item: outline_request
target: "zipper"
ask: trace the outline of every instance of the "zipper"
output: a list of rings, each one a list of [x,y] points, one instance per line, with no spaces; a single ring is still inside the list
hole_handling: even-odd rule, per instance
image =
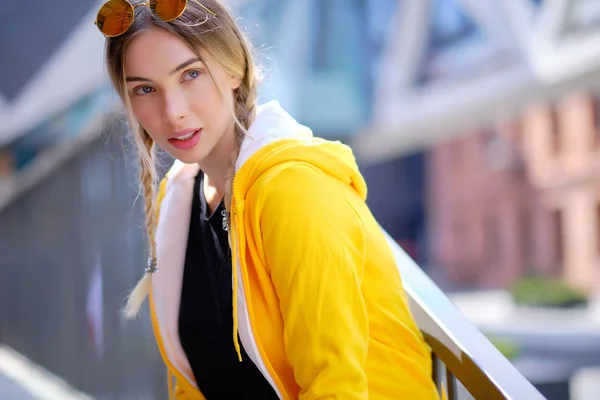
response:
[[[234,345],[238,354],[239,360],[242,361],[240,345],[238,338],[238,329],[239,331],[238,318],[237,296],[238,288],[238,266],[242,286],[244,293],[244,297],[248,288],[246,287],[242,269],[241,261],[235,238],[238,224],[237,217],[237,212],[235,206],[235,196],[232,194],[232,207],[230,213],[231,216],[230,221],[230,238],[232,250],[232,262],[233,294],[233,305]],[[253,322],[248,309],[249,305],[245,298],[246,308],[244,312],[248,311],[248,318],[249,334],[254,343],[253,347],[256,349],[258,360],[262,367],[257,366],[262,373],[263,367],[265,372],[273,383],[274,389],[280,399],[284,398],[283,394],[284,392],[278,383],[277,374],[268,367],[265,361],[267,358],[259,346],[254,331]]]

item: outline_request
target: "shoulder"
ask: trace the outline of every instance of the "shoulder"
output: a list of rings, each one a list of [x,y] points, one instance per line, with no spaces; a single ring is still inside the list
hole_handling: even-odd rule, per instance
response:
[[[278,172],[264,187],[260,195],[250,207],[254,210],[251,221],[255,223],[256,233],[260,232],[268,262],[273,266],[280,265],[274,260],[295,255],[296,260],[307,259],[316,259],[326,255],[338,257],[353,254],[360,260],[364,257],[366,234],[363,216],[358,210],[357,203],[359,198],[346,183],[309,164],[298,163]]]
[[[274,195],[284,195],[288,193],[297,194],[305,194],[314,190],[322,189],[328,183],[330,183],[336,179],[316,167],[307,162],[299,161],[291,161],[274,168],[264,183],[264,192]]]
[[[255,198],[260,202],[277,202],[283,205],[288,203],[312,198],[324,193],[328,187],[330,190],[335,183],[335,179],[318,168],[306,162],[298,161],[290,161],[272,168],[261,176],[254,184],[261,198]]]
[[[263,182],[258,185],[257,195],[249,199],[252,207],[259,213],[261,220],[271,219],[275,221],[287,221],[301,224],[308,221],[318,221],[324,224],[328,222],[337,224],[341,227],[347,224],[354,224],[358,222],[359,216],[353,204],[359,198],[349,185],[330,175],[317,167],[305,162],[292,162],[268,175]]]

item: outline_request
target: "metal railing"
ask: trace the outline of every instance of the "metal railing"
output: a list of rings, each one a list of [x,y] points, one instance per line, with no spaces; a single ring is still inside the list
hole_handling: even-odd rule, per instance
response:
[[[522,399],[533,400],[544,399],[540,392],[523,376],[477,328],[462,315],[441,290],[401,248],[390,236],[386,234],[400,271],[414,317],[432,351],[433,369],[433,377],[440,391],[444,391],[449,400],[458,400],[458,381],[475,399],[496,400],[518,400]]]

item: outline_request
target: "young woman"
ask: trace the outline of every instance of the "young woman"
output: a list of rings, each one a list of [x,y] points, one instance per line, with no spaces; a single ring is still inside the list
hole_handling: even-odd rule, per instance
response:
[[[176,382],[170,395],[178,399],[258,398],[263,399],[438,399],[431,377],[430,353],[411,315],[394,258],[384,236],[365,203],[366,186],[348,146],[312,137],[311,131],[298,123],[274,101],[256,108],[257,74],[246,39],[224,6],[218,0],[159,0],[132,5],[124,0],[111,0],[100,9],[96,23],[107,39],[107,66],[114,86],[125,104],[138,146],[151,256],[144,276],[129,298],[125,313],[134,317],[149,290],[153,328],[163,358]],[[153,151],[158,146],[178,159],[155,193]]]

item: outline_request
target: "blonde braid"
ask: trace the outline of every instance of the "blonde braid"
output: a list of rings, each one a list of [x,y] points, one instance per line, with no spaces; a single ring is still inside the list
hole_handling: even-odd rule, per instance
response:
[[[236,116],[241,125],[247,130],[255,116],[256,112],[257,88],[256,80],[257,80],[252,67],[250,67],[242,83],[236,91]]]
[[[140,173],[140,181],[144,191],[145,207],[145,217],[149,246],[150,257],[146,272],[128,297],[124,312],[125,316],[130,319],[136,316],[150,290],[151,286],[152,273],[156,271],[156,248],[155,244],[156,222],[156,217],[154,201],[155,197],[156,177],[156,173],[154,163],[154,142],[143,128],[139,128],[141,134],[135,136],[140,138],[138,145],[139,151]]]
[[[234,106],[233,115],[235,123],[235,134],[238,146],[232,155],[231,165],[227,176],[227,180],[225,188],[225,203],[227,210],[227,215],[228,225],[232,227],[231,220],[233,192],[233,186],[235,174],[235,167],[241,145],[246,133],[256,114],[257,86],[258,77],[257,77],[247,42],[241,38],[245,55],[246,66],[245,70],[245,74],[240,85],[235,91]],[[235,242],[230,234],[229,239],[232,255],[232,265],[233,291],[232,295],[233,319],[233,336],[234,346],[240,362],[242,361],[241,348],[238,338],[237,300],[238,290],[237,263],[236,259],[238,250]]]
[[[225,205],[228,211],[229,211],[233,193],[233,181],[235,173],[235,166],[241,145],[245,135],[256,115],[257,87],[259,79],[250,52],[250,45],[246,42],[244,47],[246,55],[246,68],[245,75],[240,85],[234,92],[234,102],[235,134],[238,146],[232,157],[231,165],[227,175],[226,189],[225,194]]]

